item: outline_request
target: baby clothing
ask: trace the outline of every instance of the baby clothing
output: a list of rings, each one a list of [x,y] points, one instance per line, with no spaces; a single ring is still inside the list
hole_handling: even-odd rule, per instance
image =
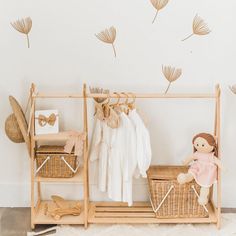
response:
[[[98,186],[100,191],[104,192],[108,191],[108,196],[111,200],[127,202],[130,207],[133,203],[133,177],[138,169],[138,176],[146,177],[146,172],[149,167],[151,160],[151,150],[149,133],[136,110],[131,110],[127,116],[124,112],[119,112],[119,124],[118,128],[110,128],[105,121],[103,121],[96,119],[92,140],[90,159],[92,161],[98,160]]]
[[[90,161],[94,161],[98,159],[98,186],[100,191],[102,192],[106,192],[107,190],[107,186],[108,158],[110,150],[110,142],[113,129],[106,125],[106,123],[97,119],[95,127],[93,140],[92,147],[90,155]]]
[[[213,152],[209,153],[201,153],[196,151],[194,154],[194,156],[196,159],[190,167],[189,172],[190,173],[194,176],[195,181],[202,187],[211,187],[214,182],[216,181],[217,177],[217,167],[215,163],[214,162],[214,154]]]
[[[127,202],[130,207],[132,203],[132,181],[133,173],[137,164],[136,157],[136,150],[135,129],[132,123],[129,119],[125,113],[120,113],[120,124],[118,128],[113,130],[114,132],[111,138],[111,143],[109,156],[108,181],[108,197],[115,201],[120,201]]]
[[[138,172],[137,178],[140,173],[143,178],[147,177],[146,171],[147,171],[151,163],[152,152],[151,149],[150,137],[149,132],[146,127],[144,123],[135,108],[134,110],[130,111],[129,116],[130,119],[133,123],[135,127],[136,135],[136,140],[137,144],[136,147],[137,149],[136,151],[137,155]]]

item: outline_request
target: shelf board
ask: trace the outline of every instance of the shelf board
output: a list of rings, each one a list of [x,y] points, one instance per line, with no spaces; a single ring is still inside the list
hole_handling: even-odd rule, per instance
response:
[[[52,134],[42,134],[33,136],[34,141],[65,141],[69,139],[70,138],[70,134],[67,132],[58,132],[60,133]]]
[[[217,223],[217,218],[213,208],[211,204],[208,203],[209,217],[199,218],[167,218],[169,219],[161,218],[163,219],[156,218],[151,206],[149,202],[138,202],[134,203],[132,207],[128,207],[126,203],[106,202],[92,202],[90,206],[88,222],[91,223],[122,223],[136,223],[140,224],[145,223],[200,223]]]
[[[51,178],[43,177],[36,175],[35,180],[37,182],[55,182],[76,183],[83,183],[83,176],[84,172],[83,171],[83,167],[79,167],[78,171],[77,172],[74,177],[68,178]]]
[[[38,210],[35,215],[34,220],[34,224],[84,224],[84,213],[83,204],[81,201],[82,210],[81,214],[78,216],[71,216],[73,215],[63,216],[60,220],[56,220],[54,219],[50,216],[44,215],[44,209],[46,202],[48,205],[52,204],[52,201],[41,201],[39,205]],[[72,203],[76,201],[74,201],[67,201]]]

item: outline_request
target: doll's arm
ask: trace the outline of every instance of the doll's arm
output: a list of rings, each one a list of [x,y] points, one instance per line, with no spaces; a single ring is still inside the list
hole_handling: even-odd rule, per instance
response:
[[[191,161],[196,160],[196,157],[192,156],[191,156],[187,158],[181,163],[184,165],[188,165]]]
[[[220,169],[224,169],[223,165],[222,164],[221,160],[214,156],[214,162]]]

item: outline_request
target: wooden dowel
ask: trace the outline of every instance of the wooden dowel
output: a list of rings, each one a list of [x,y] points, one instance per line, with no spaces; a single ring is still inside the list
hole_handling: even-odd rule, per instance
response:
[[[35,95],[32,97],[39,98],[83,98],[83,94],[59,94],[61,93],[55,94],[57,93],[53,94],[39,93]]]
[[[134,93],[135,98],[181,98],[179,99],[184,98],[216,98],[216,95],[214,94],[193,94],[195,93],[189,94],[180,93],[178,94],[167,94],[157,93],[153,94],[149,93],[140,93],[136,94]],[[104,98],[108,97],[113,98],[119,98],[117,97],[123,98],[127,98],[127,95],[125,94],[119,94],[115,93],[109,94],[99,94],[91,93],[86,95],[89,98]],[[130,97],[131,99],[131,96]]]
[[[216,98],[216,96],[215,94],[203,93],[172,93],[167,94],[159,93],[138,93],[136,94],[134,93],[135,98],[180,98]],[[35,95],[32,97],[37,98],[83,98],[83,95],[81,94],[47,94],[39,93]],[[117,97],[123,98],[127,98],[127,95],[119,93],[114,93],[107,95],[108,94],[90,93],[88,95],[87,93],[87,98],[107,98],[108,96],[111,98],[119,98]]]

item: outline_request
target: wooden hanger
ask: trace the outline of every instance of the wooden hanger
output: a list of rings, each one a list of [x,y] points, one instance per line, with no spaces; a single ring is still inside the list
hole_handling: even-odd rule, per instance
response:
[[[135,105],[136,97],[134,93],[129,92],[128,94],[132,94],[131,95],[133,99],[133,101],[129,102],[128,105],[129,109],[131,110],[135,109]]]

